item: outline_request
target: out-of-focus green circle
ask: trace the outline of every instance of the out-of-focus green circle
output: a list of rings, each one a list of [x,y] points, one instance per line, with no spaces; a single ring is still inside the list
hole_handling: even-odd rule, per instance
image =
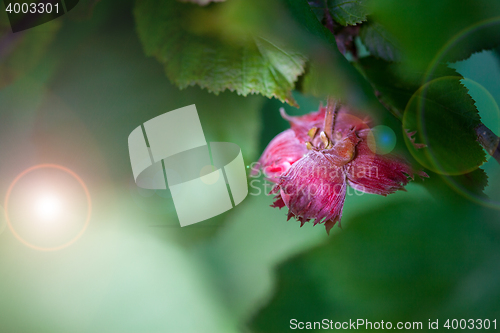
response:
[[[406,107],[403,119],[403,129],[412,132],[416,132],[413,137],[414,143],[427,145],[426,147],[417,149],[410,138],[405,134],[405,142],[409,150],[415,159],[425,167],[437,173],[447,175],[461,175],[475,170],[484,162],[484,153],[478,147],[477,137],[474,131],[473,119],[467,113],[459,114],[453,107],[448,107],[448,102],[455,103],[463,102],[454,100],[453,92],[448,91],[449,86],[454,86],[463,78],[459,76],[448,76],[436,79],[426,83],[413,95]],[[463,158],[465,154],[469,154],[467,158]]]
[[[413,156],[422,164],[434,171],[441,173],[444,180],[455,190],[469,199],[491,208],[500,209],[499,193],[496,187],[491,188],[491,184],[496,184],[499,176],[496,161],[490,160],[481,167],[486,170],[489,178],[488,181],[490,185],[485,192],[490,196],[487,197],[479,193],[473,193],[466,182],[477,182],[480,178],[481,170],[474,166],[457,168],[449,170],[442,168],[438,161],[431,161],[435,154],[432,149],[428,150],[424,149],[416,150],[413,146],[409,138],[405,137],[405,142]],[[496,32],[500,23],[500,17],[497,16],[477,23],[466,28],[459,32],[445,44],[433,60],[426,73],[422,83],[429,82],[434,75],[441,64],[448,62],[447,57],[452,54],[458,51],[463,51],[467,52],[467,47],[473,47],[475,35],[483,37]],[[495,134],[500,135],[500,110],[495,100],[488,90],[478,83],[467,78],[458,77],[463,85],[469,89],[469,93],[475,101],[481,117],[481,122],[491,129]],[[425,134],[417,133],[414,140],[418,143],[425,141]],[[410,115],[406,121],[408,125],[415,115]],[[444,132],[446,132],[446,126],[453,126],[453,124],[443,124]],[[495,193],[487,193],[487,190],[494,190]],[[485,154],[486,160],[490,158],[489,154]],[[455,139],[460,140],[459,136]],[[466,173],[474,171],[474,173]]]

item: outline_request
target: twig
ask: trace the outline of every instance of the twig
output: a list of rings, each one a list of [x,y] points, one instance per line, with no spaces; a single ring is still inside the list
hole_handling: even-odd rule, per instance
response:
[[[488,153],[497,160],[498,163],[500,163],[500,138],[497,136],[488,128],[483,124],[482,124],[475,128],[478,140]]]
[[[327,5],[327,1],[325,0],[324,3],[324,9],[325,25],[329,30],[332,34],[334,34],[336,22],[333,19],[331,15]]]

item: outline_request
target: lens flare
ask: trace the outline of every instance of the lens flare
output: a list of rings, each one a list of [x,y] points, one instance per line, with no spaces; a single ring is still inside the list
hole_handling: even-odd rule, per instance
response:
[[[39,198],[36,203],[35,208],[36,213],[42,220],[47,221],[53,220],[57,218],[61,215],[62,205],[61,200],[56,196],[52,194],[48,194],[50,195],[45,195]]]
[[[0,236],[3,233],[6,228],[7,225],[5,217],[5,213],[3,208],[4,207],[0,206]]]
[[[375,142],[375,149],[374,153],[378,154],[383,155],[390,153],[395,148],[396,144],[396,136],[394,131],[390,127],[383,125],[379,125],[372,128],[372,132],[374,136]]]
[[[471,121],[464,115],[457,117],[453,110],[445,108],[440,103],[432,102],[432,96],[437,96],[438,92],[444,98],[453,98],[449,95],[444,95],[444,88],[450,84],[461,85],[462,76],[443,76],[430,81],[421,86],[410,99],[406,107],[403,118],[403,129],[416,132],[413,137],[417,143],[426,145],[425,149],[416,149],[409,137],[405,136],[405,143],[412,156],[422,165],[426,168],[442,175],[461,175],[472,172],[478,168],[483,162],[484,154],[475,148],[479,147],[476,142],[477,136],[474,130],[470,125]],[[461,131],[462,147],[457,146],[455,141],[449,139],[457,136],[457,128],[461,129],[469,127],[469,131]],[[470,160],[461,158],[459,152],[469,148],[474,154]],[[437,131],[436,124],[441,124]]]
[[[89,191],[81,178],[71,170],[62,166],[53,164],[43,164],[31,167],[17,176],[8,188],[4,202],[5,218],[8,227],[14,236],[23,244],[34,249],[42,251],[55,251],[68,247],[82,236],[89,224],[91,215],[91,200]],[[54,243],[62,245],[40,245],[34,243]]]
[[[430,169],[439,173],[449,186],[470,200],[491,208],[500,209],[500,203],[497,183],[500,175],[496,161],[486,154],[487,162],[480,167],[487,172],[489,185],[484,191],[489,197],[471,192],[463,183],[457,181],[457,177],[465,177],[472,181],[482,173],[478,166],[465,165],[461,168],[446,166],[443,160],[436,159],[437,155],[427,148],[416,156],[411,143],[404,138],[413,156],[422,164]],[[500,15],[492,18],[479,22],[464,29],[458,33],[446,43],[436,55],[427,70],[422,83],[423,87],[433,83],[433,77],[440,64],[448,62],[447,56],[467,48],[474,36],[488,35],[495,31],[500,24]],[[457,79],[469,89],[469,93],[475,100],[482,122],[498,135],[500,130],[500,109],[491,93],[479,83],[469,78],[460,76],[453,78],[449,77],[440,79]],[[422,104],[419,106],[415,123],[420,131],[417,135],[417,142],[428,144],[425,131],[425,109]],[[454,126],[450,121],[440,121],[448,127]]]

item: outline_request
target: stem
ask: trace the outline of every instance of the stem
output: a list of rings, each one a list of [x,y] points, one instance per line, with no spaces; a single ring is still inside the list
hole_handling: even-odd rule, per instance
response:
[[[481,124],[475,129],[478,136],[478,140],[488,153],[497,160],[498,163],[500,163],[500,138],[497,136],[488,128],[483,124]]]
[[[324,126],[324,131],[328,138],[328,139],[332,141],[333,137],[333,132],[335,125],[337,115],[340,108],[340,104],[339,102],[335,102],[333,98],[332,97],[328,97],[327,102],[327,112],[325,117]]]
[[[324,8],[325,21],[325,25],[329,30],[332,34],[334,34],[335,22],[332,17],[328,8],[326,0],[324,2],[325,7]]]

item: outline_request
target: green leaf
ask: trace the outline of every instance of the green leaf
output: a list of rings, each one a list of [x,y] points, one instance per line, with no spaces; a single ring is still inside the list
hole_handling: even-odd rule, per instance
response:
[[[418,132],[415,134],[416,142],[424,144],[428,147],[418,150],[406,140],[411,153],[421,164],[438,173],[449,175],[459,175],[473,171],[486,161],[484,151],[479,143],[474,129],[480,122],[479,115],[472,99],[468,94],[467,89],[459,82],[463,77],[445,77],[437,79],[428,83],[415,93],[406,108],[403,120],[403,128]]]
[[[254,93],[259,93],[267,97],[275,97],[283,101],[294,104],[291,92],[297,79],[304,71],[305,59],[302,55],[285,50],[263,38],[243,37],[237,40],[204,31],[204,23],[194,25],[192,15],[194,7],[198,10],[197,14],[204,15],[210,8],[203,8],[190,4],[179,3],[175,1],[147,0],[138,2],[134,11],[139,35],[147,55],[154,56],[164,65],[165,71],[170,80],[182,89],[192,85],[198,85],[216,94],[227,89],[245,96]]]
[[[369,12],[364,0],[328,0],[327,5],[330,13],[333,19],[340,24],[345,26],[350,25],[355,25],[364,21],[366,21]]]
[[[399,44],[391,34],[381,25],[375,22],[370,22],[362,26],[359,33],[361,40],[365,46],[373,56],[389,61],[401,61],[400,47]]]
[[[461,193],[465,194],[468,196],[472,195],[478,198],[485,198],[486,196],[483,191],[484,191],[488,184],[488,177],[486,173],[483,169],[479,168],[471,172],[462,175],[454,176],[444,176],[446,181],[452,185],[456,189]]]
[[[480,117],[473,100],[469,95],[466,87],[460,81],[464,78],[454,70],[442,65],[437,66],[435,72],[421,72],[409,70],[402,66],[385,62],[372,57],[368,57],[360,60],[359,65],[363,72],[374,87],[382,102],[397,116],[403,121],[403,130],[416,131],[414,137],[416,143],[425,144],[426,148],[416,149],[409,138],[405,136],[408,149],[417,160],[428,169],[441,174],[456,175],[472,172],[485,161],[485,155],[483,149],[477,141],[477,136],[474,129],[480,124]]]

